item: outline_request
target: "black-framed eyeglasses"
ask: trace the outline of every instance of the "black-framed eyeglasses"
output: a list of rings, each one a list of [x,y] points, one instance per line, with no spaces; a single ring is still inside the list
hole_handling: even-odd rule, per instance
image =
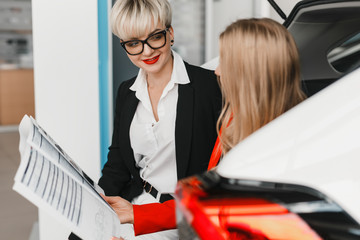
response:
[[[132,40],[128,41],[120,42],[121,45],[129,55],[137,55],[142,53],[144,49],[144,44],[146,43],[150,48],[154,49],[158,49],[163,47],[166,43],[166,32],[167,32],[169,28],[164,29],[164,30],[154,33],[149,36],[144,40]]]

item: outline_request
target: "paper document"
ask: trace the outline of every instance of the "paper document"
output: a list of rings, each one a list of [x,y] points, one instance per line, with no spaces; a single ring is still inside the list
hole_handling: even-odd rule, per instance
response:
[[[21,156],[21,162],[16,174],[13,189],[37,206],[68,226],[74,233],[83,239],[90,240],[107,240],[114,236],[120,236],[120,222],[115,212],[99,194],[103,190],[89,178],[60,147],[36,122],[32,117],[24,116],[19,126],[20,140],[19,148]]]

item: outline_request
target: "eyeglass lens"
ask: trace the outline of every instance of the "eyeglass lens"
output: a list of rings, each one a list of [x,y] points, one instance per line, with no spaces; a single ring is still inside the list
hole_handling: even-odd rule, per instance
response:
[[[145,40],[144,41],[136,40],[129,41],[124,44],[124,46],[127,52],[134,55],[139,54],[143,51],[144,43],[145,42],[153,49],[157,49],[162,47],[165,45],[166,41],[166,40],[165,36],[166,32],[160,32],[151,36]]]

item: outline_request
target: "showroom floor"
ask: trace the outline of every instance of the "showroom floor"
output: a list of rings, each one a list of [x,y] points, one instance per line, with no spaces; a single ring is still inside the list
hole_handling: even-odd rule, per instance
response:
[[[20,155],[18,150],[19,142],[19,135],[17,130],[17,126],[12,126],[8,127],[0,126],[0,206],[0,227],[1,239],[19,239],[23,240],[34,239],[34,232],[37,232],[36,225],[37,227],[38,212],[36,207],[16,192],[12,190],[13,180],[20,161]]]

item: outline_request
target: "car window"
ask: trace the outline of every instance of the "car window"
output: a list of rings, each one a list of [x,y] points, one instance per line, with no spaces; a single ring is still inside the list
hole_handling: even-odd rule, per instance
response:
[[[334,48],[329,52],[327,57],[330,64],[338,71],[342,73],[345,73],[359,67],[360,65],[360,32],[359,32],[342,43]]]

